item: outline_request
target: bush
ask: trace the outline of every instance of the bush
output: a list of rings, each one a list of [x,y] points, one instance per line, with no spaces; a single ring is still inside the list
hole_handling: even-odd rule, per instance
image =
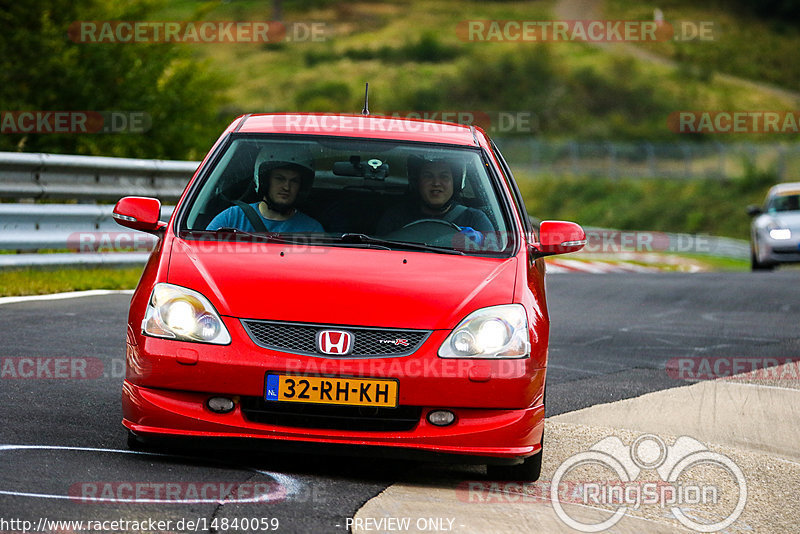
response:
[[[200,159],[232,117],[219,117],[218,110],[226,102],[221,95],[226,82],[210,68],[210,64],[194,59],[188,49],[172,43],[93,43],[73,42],[67,38],[67,30],[74,21],[109,20],[141,20],[158,7],[157,0],[133,0],[119,4],[107,4],[98,0],[52,0],[45,8],[35,3],[11,3],[0,12],[3,28],[13,28],[0,38],[0,99],[4,110],[105,111],[144,113],[151,118],[150,129],[143,133],[26,133],[0,135],[0,150],[173,159]]]
[[[351,101],[351,93],[348,85],[342,82],[331,82],[321,82],[301,90],[297,94],[295,100],[298,109],[310,112],[317,112],[336,111],[352,108]]]
[[[420,63],[438,63],[451,61],[458,57],[463,52],[460,48],[443,44],[434,33],[424,33],[415,41],[410,41],[399,47],[384,45],[377,48],[368,47],[362,48],[350,48],[338,54],[328,49],[324,50],[314,50],[304,53],[304,61],[307,66],[312,66],[322,63],[336,61],[343,57],[357,61],[365,61],[378,60],[389,63],[415,62]]]
[[[771,185],[779,181],[774,171],[760,171],[751,167],[739,178],[727,181],[711,180],[678,181],[662,179],[629,179],[613,180],[589,177],[524,177],[525,173],[519,173],[518,180],[529,212],[538,218],[572,220],[584,225],[629,230],[644,230],[685,233],[699,233],[748,239],[750,219],[745,212],[746,205],[760,202]]]

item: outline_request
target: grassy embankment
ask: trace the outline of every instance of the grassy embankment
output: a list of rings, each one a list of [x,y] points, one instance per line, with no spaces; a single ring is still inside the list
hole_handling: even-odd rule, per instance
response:
[[[76,268],[52,270],[33,269],[13,270],[0,270],[0,296],[11,296],[44,294],[95,289],[131,289],[135,287],[141,275],[142,267],[111,269],[107,268],[97,269],[92,268],[80,269]]]

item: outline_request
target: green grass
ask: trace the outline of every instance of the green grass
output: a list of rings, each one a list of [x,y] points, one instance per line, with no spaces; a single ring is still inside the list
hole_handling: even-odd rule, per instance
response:
[[[648,258],[648,261],[642,260],[623,260],[627,263],[647,267],[654,267],[664,271],[683,271],[689,265],[699,266],[703,271],[715,271],[738,272],[751,270],[749,260],[699,254],[677,253],[654,253],[652,258]],[[574,255],[566,255],[565,258],[581,261],[592,261],[598,259],[603,262],[616,263],[612,254],[597,258],[592,254],[586,254],[579,252]]]
[[[109,269],[100,268],[48,270],[32,269],[0,271],[0,297],[48,294],[55,293],[96,289],[105,289],[118,290],[135,288],[141,275],[141,268]],[[686,257],[696,263],[704,264],[708,270],[739,271],[749,270],[748,261],[699,255],[675,254],[674,256]],[[675,265],[632,262],[647,266],[657,266],[665,270],[678,270]],[[573,258],[591,260],[590,256]]]
[[[108,268],[76,268],[52,270],[46,269],[32,269],[6,270],[0,271],[0,296],[14,296],[43,294],[94,289],[134,289],[142,273],[142,267],[112,269]]]
[[[553,0],[538,2],[466,2],[454,0],[410,0],[406,2],[338,3],[308,0],[284,3],[285,23],[323,23],[327,29],[324,42],[281,42],[272,44],[226,43],[189,45],[198,56],[208,58],[216,70],[232,82],[227,95],[231,105],[220,112],[231,117],[243,112],[304,111],[359,112],[362,106],[364,81],[370,82],[370,108],[375,114],[410,111],[530,111],[537,117],[535,131],[517,134],[570,139],[638,139],[684,141],[689,137],[672,133],[667,126],[667,117],[673,111],[713,109],[794,109],[797,103],[780,95],[715,79],[701,61],[700,67],[678,69],[609,52],[577,42],[546,43],[526,42],[471,42],[462,40],[457,30],[460,20],[552,20]],[[244,2],[214,4],[174,3],[153,19],[266,20],[271,14],[261,3]],[[794,54],[779,55],[768,48],[750,47],[751,41],[735,41],[744,57],[759,56],[751,62],[765,64],[780,57],[780,64],[790,61]],[[714,141],[789,140],[787,135],[768,139],[763,135],[730,134],[714,136]],[[620,0],[622,14],[647,19],[643,10]],[[770,36],[781,43],[780,51],[796,43],[790,33]],[[704,12],[704,20],[723,11],[722,7]],[[723,65],[734,52],[728,50],[718,63]],[[736,18],[734,22],[746,25],[750,21]],[[754,78],[761,80],[760,71],[754,71]]]
[[[749,240],[750,217],[745,212],[747,205],[760,203],[770,185],[778,181],[772,173],[752,170],[740,178],[732,180],[704,180],[626,179],[611,180],[595,177],[575,176],[557,177],[532,175],[522,170],[515,173],[529,213],[540,219],[571,220],[583,225],[624,230],[640,230],[705,234]]]
[[[680,254],[675,256],[677,256],[689,259],[708,266],[708,270],[719,271],[750,271],[750,264],[749,260],[724,257],[720,257],[696,254]]]
[[[605,15],[610,19],[641,20],[653,20],[653,10],[656,6],[662,10],[665,20],[679,28],[682,21],[711,22],[713,30],[711,40],[666,41],[649,43],[643,42],[636,45],[685,64],[687,69],[711,78],[714,73],[724,73],[748,79],[767,82],[794,91],[800,90],[800,64],[795,57],[800,45],[800,30],[794,21],[759,17],[724,0],[713,0],[702,2],[691,0],[662,0],[655,4],[641,2],[637,0],[606,0],[605,5]]]

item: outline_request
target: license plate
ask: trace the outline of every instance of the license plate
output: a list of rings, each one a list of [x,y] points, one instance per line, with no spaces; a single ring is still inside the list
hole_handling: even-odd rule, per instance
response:
[[[347,378],[292,375],[267,374],[265,400],[270,401],[280,401],[309,403],[382,407],[396,407],[398,396],[398,384],[397,380]]]

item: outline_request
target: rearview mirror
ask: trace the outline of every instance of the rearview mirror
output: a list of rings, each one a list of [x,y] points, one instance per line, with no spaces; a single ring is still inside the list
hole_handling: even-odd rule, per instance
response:
[[[389,164],[377,158],[370,159],[366,162],[362,162],[360,156],[354,155],[346,162],[334,162],[332,171],[335,175],[340,176],[361,177],[372,180],[385,180],[389,172]]]
[[[136,230],[152,233],[156,233],[165,227],[167,223],[159,221],[161,206],[159,199],[144,197],[124,197],[118,201],[111,215],[117,223],[123,226]]]
[[[539,242],[530,244],[533,249],[532,253],[537,257],[575,252],[583,248],[587,242],[585,233],[581,226],[573,222],[561,221],[543,221],[540,226],[539,235]]]

